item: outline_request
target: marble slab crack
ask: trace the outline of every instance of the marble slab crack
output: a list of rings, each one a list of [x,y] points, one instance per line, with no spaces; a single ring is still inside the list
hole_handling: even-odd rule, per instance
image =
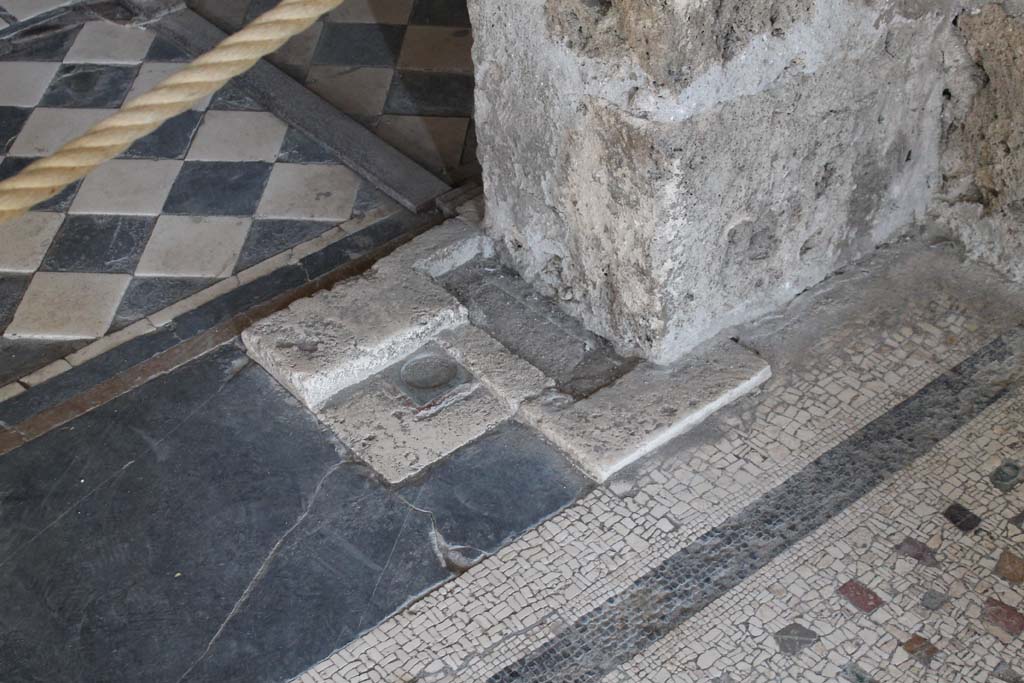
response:
[[[35,534],[16,549],[11,555],[0,562],[0,569],[19,556],[21,552],[37,540],[64,519],[69,513],[77,508],[86,500],[115,480],[137,461],[133,459],[124,464],[117,470],[78,499],[64,510]]]
[[[202,652],[189,666],[176,681],[180,683],[196,668],[211,651],[228,625],[247,603],[249,598],[266,574],[281,548],[291,535],[309,516],[328,479],[334,475],[347,461],[338,461],[330,466],[317,483],[307,504],[296,520],[280,537],[271,548],[269,552],[243,591]]]
[[[458,562],[451,554],[463,550],[472,550],[477,554],[475,563],[493,554],[481,548],[467,544],[457,544],[449,543],[439,528],[435,514],[432,511],[419,507],[399,494],[398,498],[401,502],[414,510],[427,515],[431,523],[431,542],[436,556],[442,567],[460,574],[469,568],[468,563]],[[468,509],[474,510],[473,506],[467,504]],[[421,492],[417,492],[417,502]],[[460,502],[466,503],[460,498]]]
[[[358,621],[355,631],[360,633],[365,621],[366,615],[370,608],[382,581],[393,559],[396,550],[401,540],[402,535],[413,512],[427,512],[417,508],[412,505],[401,496],[396,496],[397,500],[408,507],[397,533],[384,565],[379,572],[376,580]],[[430,517],[432,526],[434,522],[433,517],[428,511],[427,513]],[[340,637],[335,640],[341,640]]]

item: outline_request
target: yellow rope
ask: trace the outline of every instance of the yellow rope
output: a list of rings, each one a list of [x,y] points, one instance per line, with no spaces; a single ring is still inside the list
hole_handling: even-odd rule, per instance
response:
[[[265,56],[273,52],[291,38],[307,29],[323,14],[341,5],[344,0],[281,0],[278,6],[255,19],[252,23],[156,86],[153,90],[129,101],[115,114],[94,126],[88,132],[66,144],[50,156],[32,163],[15,176],[0,183],[0,224],[21,215],[37,204],[56,195],[66,186],[82,178],[98,166],[120,154],[137,140],[154,131],[162,124],[219,89],[232,78],[245,72]]]

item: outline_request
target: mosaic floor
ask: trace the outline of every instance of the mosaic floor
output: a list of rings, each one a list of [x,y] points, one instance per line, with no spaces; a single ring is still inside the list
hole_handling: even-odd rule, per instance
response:
[[[465,0],[348,0],[305,33],[295,37],[272,57],[271,61],[345,113],[367,125],[381,137],[430,170],[448,178],[457,177],[461,168],[475,164],[475,139],[472,122],[473,100],[472,36]],[[272,0],[189,0],[189,6],[224,30],[231,33],[276,3]]]

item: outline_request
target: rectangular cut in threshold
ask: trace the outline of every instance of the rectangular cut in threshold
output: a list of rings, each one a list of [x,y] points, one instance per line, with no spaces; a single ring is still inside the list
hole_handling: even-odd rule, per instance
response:
[[[609,342],[585,329],[581,323],[560,309],[555,302],[540,295],[513,272],[493,259],[477,259],[447,274],[441,282],[469,311],[470,321],[490,334],[516,355],[522,357],[554,380],[559,390],[578,399],[584,398],[621,377],[636,365],[636,360],[625,358],[616,353]]]

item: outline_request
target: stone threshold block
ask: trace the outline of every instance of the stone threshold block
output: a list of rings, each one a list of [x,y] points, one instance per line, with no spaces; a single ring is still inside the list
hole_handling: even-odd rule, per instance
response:
[[[491,244],[474,227],[456,219],[446,222],[381,260],[367,275],[340,283],[331,289],[295,302],[287,309],[261,320],[241,334],[249,355],[309,408],[315,410],[341,391],[364,380],[411,353],[446,329],[467,323],[467,310],[453,297],[429,279],[486,252]]]
[[[472,326],[464,326],[444,333],[430,343],[365,381],[338,394],[317,411],[318,416],[358,457],[391,484],[401,483],[512,417],[522,401],[537,396],[552,384],[540,372],[506,350],[494,340]]]
[[[532,425],[556,445],[565,450],[585,473],[601,483],[623,468],[698,425],[715,412],[756,389],[771,377],[771,367],[762,359],[732,341],[712,340],[671,366],[643,363],[614,383],[575,403],[562,394],[550,393],[526,402],[517,415],[518,419]]]

